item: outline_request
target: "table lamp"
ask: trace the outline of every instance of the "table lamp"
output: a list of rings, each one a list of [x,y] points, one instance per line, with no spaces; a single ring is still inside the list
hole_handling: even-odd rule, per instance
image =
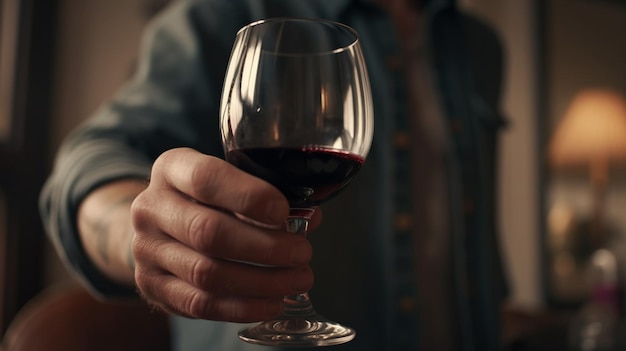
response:
[[[549,160],[552,166],[559,168],[582,166],[588,167],[589,174],[592,190],[592,205],[591,240],[593,245],[601,245],[604,239],[604,230],[603,226],[604,216],[605,196],[609,173],[609,167],[616,162],[626,160],[626,103],[622,95],[614,91],[599,89],[588,89],[580,92],[575,96],[557,127],[549,145]]]

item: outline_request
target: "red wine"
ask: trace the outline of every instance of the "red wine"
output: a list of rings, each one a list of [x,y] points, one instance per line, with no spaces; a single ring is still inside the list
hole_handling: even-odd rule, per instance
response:
[[[337,150],[321,148],[278,148],[247,148],[229,151],[226,156],[227,161],[244,171],[267,181],[282,191],[289,201],[292,207],[305,207],[316,206],[332,197],[345,187],[350,180],[357,174],[364,162],[362,157]]]

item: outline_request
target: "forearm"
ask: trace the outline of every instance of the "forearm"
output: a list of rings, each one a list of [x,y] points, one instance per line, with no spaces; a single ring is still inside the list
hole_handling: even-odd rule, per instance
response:
[[[131,243],[134,233],[131,219],[130,208],[133,200],[147,185],[145,181],[137,180],[121,180],[103,186],[90,193],[80,205],[78,215],[78,228],[82,244],[87,254],[99,270],[115,282],[130,286],[134,284],[134,262],[131,249]]]

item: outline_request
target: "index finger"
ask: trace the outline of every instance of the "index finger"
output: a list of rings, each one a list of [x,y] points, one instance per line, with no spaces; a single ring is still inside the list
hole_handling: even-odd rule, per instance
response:
[[[163,154],[155,162],[153,168],[153,181],[163,181],[168,186],[175,189],[204,204],[224,209],[232,212],[239,213],[249,218],[268,224],[283,224],[289,212],[289,204],[281,192],[270,184],[241,170],[227,162],[217,157],[206,155],[189,148],[171,149]]]

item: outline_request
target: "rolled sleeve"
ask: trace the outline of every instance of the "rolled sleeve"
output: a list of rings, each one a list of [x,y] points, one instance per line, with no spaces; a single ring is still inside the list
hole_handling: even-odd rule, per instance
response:
[[[83,143],[78,147],[62,152],[54,171],[43,188],[40,198],[40,209],[43,221],[56,251],[69,267],[71,272],[88,287],[93,294],[99,298],[124,297],[135,295],[134,288],[117,284],[109,279],[97,269],[85,252],[78,233],[76,216],[78,208],[83,199],[94,189],[104,184],[119,179],[126,178],[148,179],[150,170],[150,161],[144,157],[131,150],[125,150],[124,146],[110,141],[95,140]]]
[[[65,139],[57,155],[52,172],[40,194],[40,212],[46,231],[58,254],[72,272],[98,297],[107,298],[135,295],[134,287],[120,285],[108,278],[96,267],[83,248],[77,226],[77,212],[81,203],[90,192],[101,185],[120,179],[149,179],[151,166],[157,156],[168,149],[184,146],[194,148],[202,152],[220,155],[222,151],[218,128],[218,107],[221,80],[213,72],[225,71],[223,67],[211,67],[211,73],[207,72],[207,65],[198,27],[194,2],[181,1],[158,17],[147,27],[142,40],[141,53],[136,74],[119,92]],[[228,53],[221,50],[213,54],[227,59]],[[211,33],[203,33],[203,38]]]

